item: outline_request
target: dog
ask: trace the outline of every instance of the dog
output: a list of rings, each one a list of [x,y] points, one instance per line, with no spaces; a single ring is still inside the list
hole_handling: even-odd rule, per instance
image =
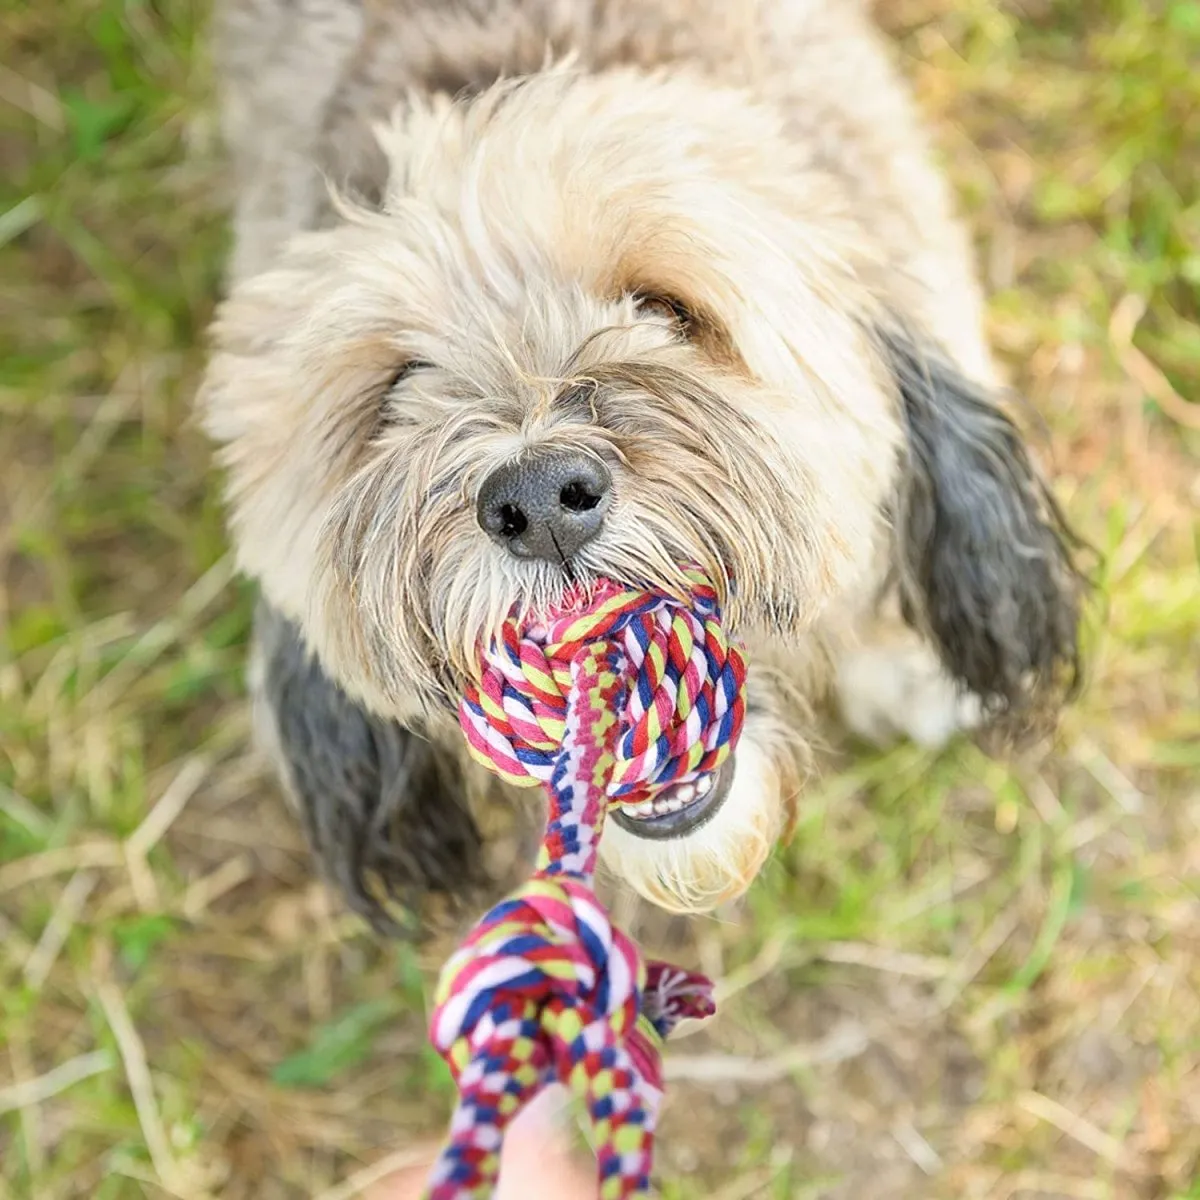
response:
[[[878,741],[906,735],[933,746],[976,724],[1015,732],[1048,728],[1077,680],[1080,579],[1071,534],[1006,405],[986,342],[971,249],[887,44],[859,0],[224,0],[216,36],[223,123],[236,189],[232,265],[198,405],[218,447],[239,566],[260,588],[251,670],[257,728],[325,870],[354,908],[384,930],[420,926],[472,906],[516,869],[539,806],[468,760],[454,714],[483,642],[513,605],[537,612],[573,584],[607,577],[673,592],[687,563],[706,571],[750,663],[745,729],[733,759],[714,776],[665,789],[641,810],[617,810],[603,840],[602,862],[644,898],[675,912],[703,911],[742,893],[801,804],[820,712],[830,697],[851,731]]]

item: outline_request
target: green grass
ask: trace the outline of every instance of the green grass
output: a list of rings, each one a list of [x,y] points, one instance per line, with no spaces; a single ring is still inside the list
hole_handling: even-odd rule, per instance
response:
[[[1200,7],[1196,0],[1033,0],[1004,8],[974,0],[898,0],[883,6],[980,239],[996,346],[1048,424],[1058,490],[1079,528],[1103,553],[1087,689],[1054,744],[1001,764],[965,743],[942,754],[848,752],[803,802],[796,836],[742,905],[688,934],[694,954],[724,981],[720,1019],[675,1047],[685,1077],[674,1084],[661,1144],[665,1197],[1196,1197],[1200,1167],[1200,537],[1196,528],[1200,313]],[[225,247],[222,180],[203,49],[204,6],[179,0],[0,0],[0,428],[0,1197],[317,1196],[363,1162],[437,1132],[449,1101],[445,1073],[423,1042],[428,964],[374,940],[315,889],[295,828],[247,753],[242,668],[251,597],[233,579],[206,448],[188,415]]]

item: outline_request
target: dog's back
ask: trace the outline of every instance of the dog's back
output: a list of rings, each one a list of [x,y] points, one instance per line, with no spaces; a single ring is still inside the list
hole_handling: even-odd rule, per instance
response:
[[[216,55],[221,82],[224,130],[236,167],[234,279],[260,270],[292,232],[326,221],[329,183],[370,200],[383,188],[384,161],[373,130],[409,92],[467,97],[499,79],[536,72],[550,60],[573,57],[588,71],[620,67],[700,73],[718,84],[744,89],[782,110],[791,135],[823,169],[840,176],[846,213],[892,261],[887,266],[914,281],[913,299],[963,367],[979,378],[991,377],[990,361],[980,333],[981,307],[965,235],[952,216],[944,183],[929,163],[926,142],[908,96],[859,0],[433,0],[225,0],[218,14]]]

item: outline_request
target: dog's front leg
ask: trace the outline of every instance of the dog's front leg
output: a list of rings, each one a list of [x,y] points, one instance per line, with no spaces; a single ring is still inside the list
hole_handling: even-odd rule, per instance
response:
[[[883,612],[863,624],[855,641],[838,655],[835,665],[834,687],[839,712],[849,731],[879,746],[907,738],[925,747],[939,748],[960,731],[974,729],[982,719],[980,699],[951,679],[931,645],[901,620],[898,613]]]

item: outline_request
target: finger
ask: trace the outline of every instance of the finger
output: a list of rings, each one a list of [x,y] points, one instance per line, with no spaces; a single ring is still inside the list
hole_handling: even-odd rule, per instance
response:
[[[562,1089],[552,1088],[542,1093],[515,1119],[506,1136],[502,1152],[500,1181],[495,1200],[529,1200],[534,1195],[540,1200],[594,1200],[596,1185],[594,1173],[571,1149],[569,1138],[569,1101]],[[380,1182],[368,1193],[367,1200],[421,1200],[433,1159],[426,1164],[400,1173]]]

